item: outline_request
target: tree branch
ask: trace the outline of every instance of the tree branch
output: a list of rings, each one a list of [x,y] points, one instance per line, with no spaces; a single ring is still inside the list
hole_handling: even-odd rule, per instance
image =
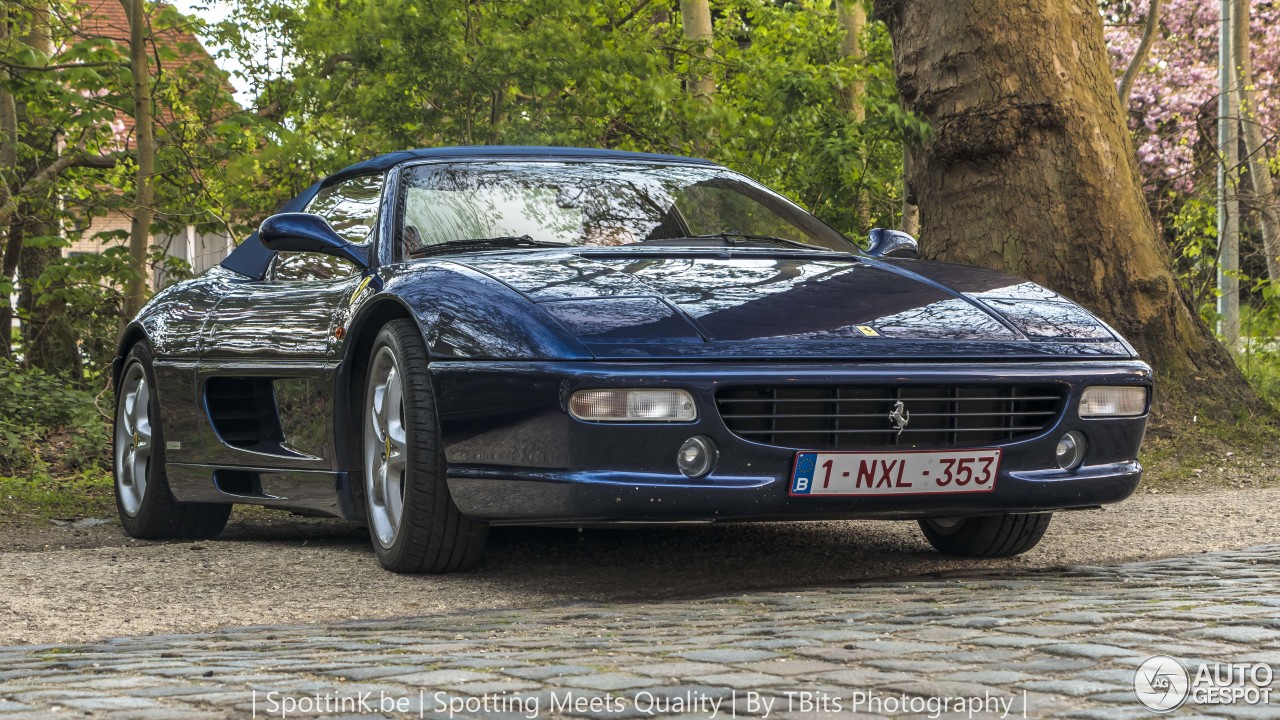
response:
[[[632,9],[621,18],[615,21],[611,19],[604,29],[607,32],[617,29],[631,20],[640,12],[650,4],[651,0],[640,0]]]
[[[1132,88],[1139,71],[1146,61],[1155,37],[1155,31],[1159,23],[1159,12],[1162,0],[1151,0],[1143,31],[1139,45],[1121,79],[1118,94],[1123,108],[1127,109]]]
[[[22,64],[0,59],[0,65],[12,71],[33,72],[70,70],[71,69],[88,69],[106,67],[112,67],[129,68],[130,64],[124,61],[105,61],[70,63],[36,66]]]
[[[7,225],[18,210],[24,197],[36,194],[46,189],[55,182],[62,173],[72,167],[109,168],[114,166],[125,154],[116,152],[108,155],[89,154],[84,152],[83,147],[77,146],[72,151],[58,157],[30,178],[0,206],[0,226]]]

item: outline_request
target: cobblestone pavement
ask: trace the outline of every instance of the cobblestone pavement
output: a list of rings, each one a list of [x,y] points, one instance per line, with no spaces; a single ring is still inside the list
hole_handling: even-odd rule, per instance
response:
[[[939,706],[924,706],[924,698],[980,698],[982,705],[948,717],[1033,717],[1100,718],[1150,717],[1133,696],[1134,668],[1147,657],[1165,653],[1186,662],[1256,662],[1280,669],[1280,545],[1113,567],[1077,567],[1062,571],[946,576],[693,600],[490,611],[404,620],[236,629],[204,634],[125,638],[87,645],[0,647],[0,718],[65,716],[132,718],[287,716],[450,717],[478,717],[616,716],[763,717],[822,717],[830,714],[935,716]],[[1280,718],[1280,696],[1270,705],[1183,705],[1178,714],[1254,718]]]

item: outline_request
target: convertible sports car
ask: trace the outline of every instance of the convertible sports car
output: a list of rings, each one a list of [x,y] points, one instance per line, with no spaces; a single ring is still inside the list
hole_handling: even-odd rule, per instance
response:
[[[211,271],[158,293],[124,331],[113,370],[117,401],[114,455],[117,502],[124,528],[136,537],[211,537],[222,530],[233,503],[250,503],[363,521],[382,565],[400,572],[448,572],[478,562],[490,524],[563,524],[869,518],[918,520],[928,541],[947,554],[995,556],[1024,552],[1041,540],[1053,511],[1093,507],[1126,499],[1140,481],[1139,451],[1149,406],[1152,372],[1120,336],[1081,307],[1036,284],[986,269],[915,260],[916,241],[898,231],[872,230],[868,253],[791,202],[744,176],[703,160],[648,154],[559,148],[471,147],[398,152],[348,167],[305,190]]]

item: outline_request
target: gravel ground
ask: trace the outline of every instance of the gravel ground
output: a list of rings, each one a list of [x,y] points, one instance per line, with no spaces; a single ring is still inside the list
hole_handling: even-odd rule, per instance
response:
[[[642,601],[729,594],[756,589],[816,586],[869,578],[905,577],[979,569],[1113,564],[1280,542],[1274,508],[1280,506],[1280,488],[1184,494],[1143,494],[1105,510],[1059,514],[1041,546],[1022,557],[1002,560],[953,559],[939,556],[926,545],[914,523],[872,522],[785,523],[671,527],[623,530],[495,528],[484,564],[477,572],[447,576],[399,576],[381,570],[370,550],[365,531],[348,523],[254,512],[238,513],[220,540],[191,543],[131,542],[114,523],[97,527],[0,527],[0,644],[81,642],[118,636],[213,630],[221,627],[424,616],[475,610],[558,605],[581,602]]]

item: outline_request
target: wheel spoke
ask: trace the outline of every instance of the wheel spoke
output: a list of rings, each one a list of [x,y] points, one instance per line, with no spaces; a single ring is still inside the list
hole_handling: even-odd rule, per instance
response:
[[[136,405],[137,395],[136,391],[125,393],[123,407],[120,413],[120,419],[124,426],[126,434],[131,437],[135,431],[133,417],[134,409]]]
[[[386,405],[387,385],[385,382],[374,386],[371,412],[372,426],[375,436],[380,442],[385,440],[385,429],[386,423],[385,419]]]
[[[136,453],[141,460],[145,461],[150,458],[152,450],[152,436],[149,430],[145,432],[140,431],[137,436],[137,441],[135,445],[135,449]]]
[[[134,417],[133,424],[136,435],[136,443],[140,450],[144,444],[147,448],[146,454],[149,455],[152,436],[152,429],[149,416],[149,390],[144,378],[140,383],[134,410]]]
[[[384,433],[389,431],[389,426],[400,402],[400,384],[397,369],[393,366],[389,371],[385,382],[383,395],[379,415],[380,423]]]
[[[138,383],[136,398],[133,410],[133,415],[136,421],[143,421],[147,420],[149,413],[149,387],[144,377],[140,377]]]
[[[387,485],[388,500],[387,505],[388,516],[393,531],[398,530],[400,523],[403,510],[403,501],[401,483],[401,473],[392,474],[388,472]]]
[[[133,450],[124,450],[122,462],[120,464],[120,482],[122,487],[132,489],[134,484],[134,466],[135,454]]]
[[[407,450],[406,430],[404,426],[403,399],[402,385],[397,377],[388,383],[386,423],[386,433],[391,442],[392,454],[403,458]]]
[[[138,503],[140,504],[144,498],[147,487],[146,472],[147,460],[144,458],[136,458],[135,454],[134,473],[134,479],[133,484]]]
[[[381,462],[377,464],[374,477],[374,499],[376,506],[385,508],[386,504],[386,492],[388,468],[386,462]]]

